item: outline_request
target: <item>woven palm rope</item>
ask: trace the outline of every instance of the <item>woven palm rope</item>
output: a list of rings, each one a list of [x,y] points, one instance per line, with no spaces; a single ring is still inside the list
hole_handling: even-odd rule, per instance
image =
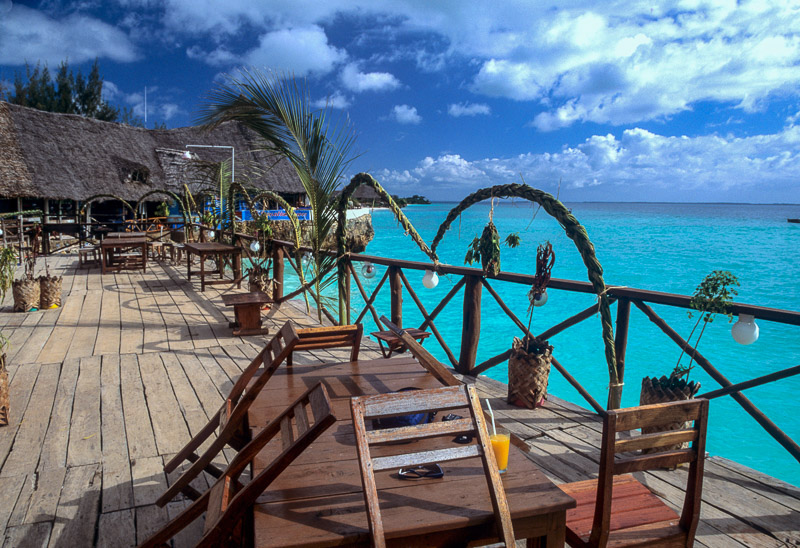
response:
[[[393,199],[373,177],[366,173],[359,173],[352,178],[350,183],[343,189],[337,205],[338,219],[336,234],[337,248],[337,254],[339,259],[345,258],[347,254],[346,233],[346,219],[347,205],[354,191],[363,184],[372,187],[389,205],[390,209],[404,230],[418,246],[422,252],[428,256],[434,264],[434,270],[438,262],[438,256],[431,250]],[[345,284],[347,273],[347,260],[339,260],[337,265],[339,285],[339,306],[340,317],[344,317],[347,298]]]
[[[178,204],[184,221],[184,226],[188,226],[190,223],[190,215],[183,200],[175,193],[168,190],[156,189],[148,192],[141,196],[135,205],[135,210],[140,211],[143,203],[145,203],[146,199],[152,195],[159,194],[168,196]]]
[[[40,309],[50,309],[53,305],[57,306],[61,306],[62,302],[62,284],[63,278],[54,276],[43,276],[39,278],[40,290]]]
[[[480,189],[467,197],[450,211],[445,221],[440,226],[430,250],[434,253],[439,243],[452,223],[464,210],[477,203],[492,198],[521,198],[540,204],[545,211],[559,222],[568,237],[573,240],[587,269],[588,278],[598,298],[606,360],[611,384],[619,384],[614,345],[613,325],[606,288],[602,274],[602,268],[595,254],[594,247],[589,238],[586,230],[562,203],[550,194],[525,184],[512,183]]]
[[[12,287],[14,302],[14,311],[19,311],[26,312],[34,308],[38,308],[40,301],[40,285],[38,280],[21,279],[23,280],[14,280]]]
[[[552,358],[552,347],[547,346],[542,354],[536,354],[527,350],[522,339],[514,337],[511,354],[509,358],[508,374],[509,378],[508,385],[508,402],[513,404],[527,407],[531,409],[540,406],[546,397]]]

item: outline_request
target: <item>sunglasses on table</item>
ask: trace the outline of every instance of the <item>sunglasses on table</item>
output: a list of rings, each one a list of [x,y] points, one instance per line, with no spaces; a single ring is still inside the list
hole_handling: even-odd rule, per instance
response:
[[[444,473],[442,469],[439,465],[434,463],[434,464],[423,465],[413,466],[415,467],[401,468],[399,471],[399,477],[402,479],[411,479],[413,480],[427,478],[434,479],[443,477]]]

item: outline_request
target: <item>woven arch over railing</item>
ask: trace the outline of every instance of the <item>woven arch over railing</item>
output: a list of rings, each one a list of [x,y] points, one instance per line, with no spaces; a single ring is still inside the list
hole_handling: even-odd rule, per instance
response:
[[[171,191],[162,189],[156,189],[148,192],[141,196],[137,201],[135,206],[135,210],[139,210],[140,205],[149,197],[153,195],[159,194],[167,196],[176,201],[179,205],[184,222],[184,226],[189,226],[191,219],[183,200],[175,193]]]
[[[615,353],[613,326],[608,297],[602,274],[603,270],[595,254],[594,247],[589,238],[586,230],[563,204],[550,194],[525,184],[514,183],[483,188],[469,195],[450,211],[438,231],[431,247],[433,253],[454,220],[465,210],[473,205],[485,200],[495,198],[521,198],[539,204],[547,213],[558,221],[567,235],[574,243],[579,252],[586,267],[589,281],[598,297],[599,311],[601,318],[603,340],[610,381],[609,402],[617,401],[621,391]]]
[[[397,204],[388,193],[371,175],[362,172],[353,177],[348,185],[343,189],[337,204],[338,217],[336,233],[337,249],[337,256],[341,258],[347,253],[346,244],[346,218],[347,206],[352,195],[359,186],[366,185],[372,188],[387,202],[390,209],[404,230],[427,256],[432,260],[434,264],[438,263],[438,256],[427,245]],[[347,298],[345,284],[345,278],[347,274],[347,266],[345,261],[339,260],[337,265],[338,273],[339,301],[339,318],[344,318],[346,314],[346,304]]]

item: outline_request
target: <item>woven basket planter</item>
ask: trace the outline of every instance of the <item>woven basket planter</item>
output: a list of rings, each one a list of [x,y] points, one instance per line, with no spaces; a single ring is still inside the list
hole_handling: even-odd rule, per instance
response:
[[[7,426],[9,421],[9,411],[10,407],[9,390],[9,383],[6,365],[6,355],[4,352],[0,357],[0,426]]]
[[[24,279],[13,281],[12,288],[14,303],[14,311],[19,311],[26,312],[39,307],[40,301],[40,285],[38,280]]]
[[[545,341],[543,345],[539,345],[531,351],[527,350],[522,340],[516,337],[513,342],[511,354],[509,358],[508,374],[509,376],[507,401],[513,405],[532,409],[542,406],[546,398],[552,357],[552,347]]]
[[[672,380],[665,376],[659,378],[643,377],[640,398],[640,405],[645,405],[687,400],[693,398],[700,389],[700,382],[688,382],[682,379]],[[678,421],[663,426],[642,428],[642,434],[680,430],[691,427],[689,423]],[[688,447],[689,443],[684,443],[666,447],[658,450],[676,450]],[[650,453],[655,451],[644,449],[643,453]]]
[[[61,306],[62,302],[62,284],[63,278],[59,276],[42,276],[39,278],[40,288],[40,304],[39,308],[43,310]]]
[[[272,295],[274,283],[274,280],[271,278],[264,278],[259,276],[255,276],[251,275],[248,279],[248,288],[250,292],[260,291],[265,293],[268,295]]]

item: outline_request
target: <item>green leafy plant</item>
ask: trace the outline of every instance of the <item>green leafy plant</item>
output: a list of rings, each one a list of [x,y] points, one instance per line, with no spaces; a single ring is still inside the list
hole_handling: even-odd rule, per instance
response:
[[[164,201],[162,201],[157,208],[155,212],[155,216],[158,217],[168,217],[169,215],[169,208],[168,204]]]
[[[725,314],[730,322],[734,318],[730,308],[733,303],[733,297],[739,294],[735,288],[740,286],[737,276],[728,271],[714,270],[703,279],[696,289],[690,300],[690,309],[687,314],[690,319],[694,317],[695,311],[699,312],[696,322],[687,340],[689,343],[702,320],[703,325],[694,343],[693,349],[696,350],[706,328],[713,320],[716,314]],[[681,360],[686,351],[682,351],[674,368],[669,378],[675,380],[684,378],[688,381],[689,374],[693,368],[693,356],[688,365],[682,365]]]
[[[480,238],[475,237],[470,244],[465,259],[465,264],[471,265],[476,262],[480,262],[485,275],[488,273],[496,276],[501,271],[500,260],[500,238],[498,232],[494,224],[491,220],[484,228]],[[510,248],[514,248],[520,246],[520,238],[518,233],[512,233],[505,238],[504,244]]]

